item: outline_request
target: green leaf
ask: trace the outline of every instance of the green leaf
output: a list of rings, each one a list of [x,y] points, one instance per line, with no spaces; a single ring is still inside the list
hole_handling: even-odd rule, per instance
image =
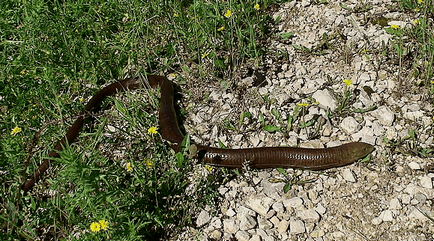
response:
[[[182,167],[184,163],[184,155],[180,152],[179,152],[175,154],[175,156],[177,160],[177,165],[178,167]]]
[[[292,183],[288,182],[288,184],[287,182],[283,189],[285,194],[286,193],[292,188]]]
[[[221,148],[226,149],[227,148],[220,139],[218,139],[218,143],[220,147]]]
[[[279,120],[280,119],[280,115],[276,109],[274,107],[271,111],[271,112],[275,117],[275,118]]]
[[[263,126],[265,125],[265,120],[263,115],[262,112],[259,116],[259,121],[262,127]]]
[[[282,168],[278,167],[278,168],[275,169],[286,177],[287,176],[288,176],[287,172]]]
[[[267,132],[271,132],[280,131],[280,127],[279,127],[272,125],[266,125],[265,127],[264,125],[264,130],[269,131]]]
[[[290,39],[294,34],[295,36],[295,33],[293,32],[289,32],[287,33],[280,33],[279,35],[281,39],[281,40],[285,41]]]

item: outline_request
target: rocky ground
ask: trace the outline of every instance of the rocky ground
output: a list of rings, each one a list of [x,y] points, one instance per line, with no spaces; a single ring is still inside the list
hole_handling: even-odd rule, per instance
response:
[[[200,101],[189,101],[187,118],[184,124],[186,130],[196,142],[218,147],[217,139],[230,148],[294,145],[309,147],[333,146],[352,141],[362,141],[375,145],[376,149],[372,154],[370,160],[321,172],[286,169],[288,178],[275,169],[255,170],[245,170],[236,178],[219,187],[220,201],[215,207],[207,207],[197,215],[196,227],[185,231],[177,240],[430,240],[434,240],[433,174],[428,167],[433,164],[433,159],[419,157],[421,149],[433,147],[433,106],[425,87],[414,85],[419,81],[409,75],[410,66],[393,58],[393,54],[381,55],[382,51],[394,49],[390,47],[393,37],[384,30],[393,24],[402,28],[411,27],[418,14],[410,15],[392,10],[386,6],[393,4],[391,0],[380,0],[370,3],[368,10],[358,1],[345,1],[345,9],[337,2],[331,1],[327,4],[316,4],[308,0],[290,2],[282,6],[273,16],[278,22],[278,32],[287,34],[270,41],[270,54],[265,66],[258,70],[266,77],[262,85],[257,80],[261,75],[247,74],[231,87],[227,89],[216,86],[191,86],[191,96],[198,94]],[[280,132],[270,133],[262,129],[261,114],[265,124],[286,127],[288,118],[294,117],[293,128],[288,133]],[[242,112],[250,112],[252,116],[238,123]],[[210,175],[214,170],[208,171],[202,165],[202,175]],[[285,194],[284,187],[289,181],[293,184]],[[342,105],[347,90],[348,104]],[[315,124],[307,127],[299,127],[311,121]],[[225,127],[234,125],[234,131]],[[313,51],[302,51],[306,47]],[[345,84],[345,78],[352,81]],[[413,139],[412,130],[417,134]],[[203,101],[204,91],[207,98]]]

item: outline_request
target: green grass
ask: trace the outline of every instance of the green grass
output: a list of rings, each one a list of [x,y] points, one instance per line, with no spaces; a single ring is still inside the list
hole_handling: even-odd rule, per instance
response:
[[[32,151],[31,164],[25,170],[27,174],[32,173],[34,169],[74,120],[88,98],[102,86],[127,76],[185,72],[197,77],[199,81],[209,75],[226,76],[239,64],[246,60],[260,62],[264,52],[263,47],[259,47],[259,41],[265,37],[272,22],[265,10],[273,1],[257,1],[261,9],[256,10],[252,2],[238,1],[209,3],[201,1],[154,1],[144,2],[131,0],[119,1],[21,1],[5,0],[0,3],[0,54],[1,147],[0,158],[1,172],[0,223],[2,240],[24,239],[29,240],[59,239],[72,240],[79,236],[82,241],[109,238],[116,240],[139,240],[170,236],[184,226],[191,225],[191,215],[199,208],[212,201],[216,191],[207,180],[198,180],[198,189],[193,193],[185,193],[190,182],[187,175],[194,169],[191,160],[180,155],[175,158],[158,134],[148,134],[147,129],[157,125],[155,100],[151,101],[153,94],[139,100],[133,95],[124,95],[122,100],[107,101],[104,105],[115,102],[115,110],[98,117],[94,125],[84,129],[76,144],[66,147],[32,193],[25,194],[18,189],[25,178],[22,173],[25,161]],[[119,127],[113,138],[104,135],[104,127],[121,117],[127,125]],[[108,221],[108,230],[90,232],[90,225],[100,220]],[[124,159],[116,159],[111,151],[118,149],[125,150]],[[37,130],[43,131],[33,146],[31,141]],[[223,16],[230,9],[232,16]],[[18,126],[19,133],[11,133]],[[132,170],[127,171],[126,165],[131,165]]]
[[[146,133],[149,128],[157,125],[155,92],[144,90],[135,95],[127,94],[105,102],[104,107],[114,103],[114,109],[98,116],[94,124],[85,127],[76,144],[66,147],[33,192],[25,194],[18,189],[25,179],[23,171],[28,154],[34,152],[25,173],[31,173],[72,123],[88,98],[104,85],[127,76],[137,76],[147,74],[184,73],[200,81],[213,77],[227,81],[235,70],[246,61],[260,65],[266,52],[263,40],[275,33],[269,32],[273,22],[266,9],[279,1],[188,1],[83,0],[73,1],[41,0],[29,1],[1,0],[0,5],[0,121],[0,240],[43,240],[48,239],[71,240],[99,240],[109,238],[116,240],[139,240],[170,236],[185,226],[192,224],[192,216],[197,209],[213,202],[216,190],[213,186],[218,180],[218,176],[198,181],[197,188],[193,193],[186,191],[193,166],[187,155],[174,155],[157,134]],[[427,88],[434,94],[432,78],[433,48],[432,24],[428,20],[434,9],[427,3],[421,10],[423,18],[418,26],[402,32],[417,51],[413,58],[412,72],[422,80],[421,88]],[[110,137],[103,135],[105,128],[121,118],[125,121],[125,126],[116,126],[117,132]],[[108,229],[97,232],[90,231],[90,225],[100,220],[108,221]],[[403,11],[412,11],[421,4],[414,1],[402,1],[398,7]],[[397,34],[395,50],[407,45]],[[113,153],[116,149],[126,151],[122,159],[116,158]],[[32,139],[40,129],[42,133],[33,146]],[[233,13],[229,18],[223,15],[229,10]],[[405,52],[393,56],[404,59]],[[259,11],[253,8],[256,2],[260,7]],[[16,127],[20,128],[19,132],[11,133]],[[125,168],[129,164],[132,170]]]

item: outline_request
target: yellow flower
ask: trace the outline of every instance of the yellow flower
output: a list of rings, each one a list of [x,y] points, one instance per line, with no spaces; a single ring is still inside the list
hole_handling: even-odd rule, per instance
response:
[[[22,129],[20,127],[16,126],[17,127],[13,128],[12,132],[11,130],[11,135],[14,135],[20,132],[21,132]]]
[[[201,58],[203,58],[207,57],[210,53],[211,52],[207,52],[203,54],[202,54]]]
[[[108,222],[105,220],[99,220],[99,223],[102,230],[106,230],[108,227]]]
[[[130,162],[129,161],[126,165],[126,168],[129,173],[132,169],[133,169]]]
[[[218,27],[217,31],[222,31],[226,28],[223,26],[219,28]]]
[[[418,3],[423,3],[423,0],[418,0]]]
[[[296,105],[306,107],[310,105],[307,103],[299,103]]]
[[[84,101],[84,98],[79,98],[79,101],[82,102]]]
[[[254,9],[259,10],[260,8],[259,4],[255,4],[257,5],[254,5]]]
[[[391,25],[391,28],[394,29],[399,29],[401,27],[397,25]]]
[[[178,17],[180,16],[176,13],[174,13],[174,17]]]
[[[148,134],[156,134],[157,133],[156,129],[158,128],[154,127],[150,127],[148,130]]]
[[[420,11],[420,8],[417,8],[413,9],[413,11],[418,12]]]
[[[232,12],[229,10],[228,9],[224,15],[227,19],[228,18],[232,16]]]
[[[420,24],[420,23],[419,19],[416,19],[411,22],[414,22],[412,23],[416,25]]]
[[[204,165],[206,169],[210,172],[212,171],[213,167],[209,165]]]
[[[100,231],[101,227],[101,225],[99,223],[95,222],[94,222],[90,225],[90,229],[92,232],[96,232]]]
[[[344,83],[347,87],[351,86],[352,82],[352,81],[348,79],[344,79],[343,81]]]
[[[149,168],[155,167],[154,166],[154,162],[152,160],[148,159],[147,158],[144,162],[145,165]]]
[[[24,69],[20,72],[21,75],[25,75],[29,72],[25,69]]]

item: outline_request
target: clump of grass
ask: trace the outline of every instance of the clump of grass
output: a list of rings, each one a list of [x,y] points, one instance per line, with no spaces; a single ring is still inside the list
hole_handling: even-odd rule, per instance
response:
[[[131,103],[127,106],[118,101],[104,102],[104,107],[113,102],[127,127],[117,129],[125,134],[111,139],[103,135],[104,127],[115,119],[105,116],[98,116],[96,124],[85,128],[76,145],[66,146],[52,165],[51,170],[31,194],[20,192],[20,185],[24,181],[23,164],[30,151],[28,147],[35,133],[48,122],[37,142],[31,165],[25,171],[31,173],[58,139],[62,137],[77,113],[83,108],[87,98],[103,85],[126,76],[156,73],[189,71],[198,77],[210,75],[225,76],[239,64],[247,59],[256,59],[259,63],[265,48],[259,41],[266,38],[272,19],[266,13],[267,7],[278,1],[260,1],[256,2],[238,1],[211,3],[200,1],[153,1],[143,2],[126,0],[56,1],[42,1],[21,2],[6,0],[0,2],[0,110],[1,117],[0,168],[1,189],[0,194],[0,239],[42,240],[47,239],[87,240],[104,239],[150,240],[176,233],[174,228],[192,224],[192,211],[210,202],[215,194],[210,181],[201,180],[195,193],[187,195],[188,177],[193,168],[190,159],[183,154],[174,156],[151,127],[158,127],[154,112],[156,107],[146,103],[142,105]],[[113,146],[127,149],[123,160],[116,159],[111,152],[101,149],[102,143],[109,143]]]

